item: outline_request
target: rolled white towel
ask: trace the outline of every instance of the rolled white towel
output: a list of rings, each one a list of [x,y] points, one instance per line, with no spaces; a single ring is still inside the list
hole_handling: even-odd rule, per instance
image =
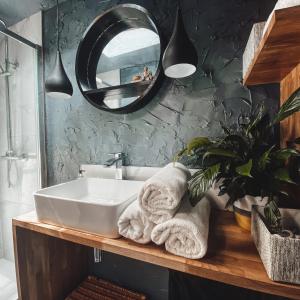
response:
[[[201,258],[207,253],[207,249],[209,226],[210,204],[208,199],[204,198],[193,208],[188,201],[184,201],[178,212],[176,214],[173,219],[154,227],[151,236],[153,242],[159,245],[165,243],[166,250],[173,254],[193,259]]]
[[[129,205],[124,211],[121,215],[118,221],[119,234],[138,243],[145,244],[151,241],[151,233],[155,225],[155,224],[148,219],[141,209],[137,200]]]
[[[139,203],[142,209],[151,221],[157,224],[167,221],[173,217],[179,207],[181,200],[187,189],[187,181],[191,175],[188,169],[183,165],[179,163],[170,163],[146,181],[141,190],[138,197]]]

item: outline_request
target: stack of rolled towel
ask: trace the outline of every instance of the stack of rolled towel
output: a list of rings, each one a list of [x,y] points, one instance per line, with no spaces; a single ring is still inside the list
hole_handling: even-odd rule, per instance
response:
[[[145,244],[150,242],[151,240],[158,245],[165,244],[166,250],[174,254],[188,258],[197,259],[206,255],[209,225],[210,203],[206,198],[201,199],[196,206],[192,207],[187,196],[188,181],[191,175],[188,169],[180,163],[171,163],[165,167],[145,182],[136,200],[127,207],[120,217],[118,222],[119,232],[121,235],[138,243]]]

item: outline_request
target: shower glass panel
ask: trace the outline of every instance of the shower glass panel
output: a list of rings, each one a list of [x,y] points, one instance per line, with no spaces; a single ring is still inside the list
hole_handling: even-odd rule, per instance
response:
[[[17,299],[16,294],[12,230],[12,218],[14,217],[34,210],[33,192],[39,189],[41,185],[41,171],[38,106],[38,66],[39,52],[38,50],[0,33],[0,300]]]

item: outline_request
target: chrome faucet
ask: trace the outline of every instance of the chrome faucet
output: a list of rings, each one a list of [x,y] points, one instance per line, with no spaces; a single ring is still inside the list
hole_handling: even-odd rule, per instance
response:
[[[82,168],[80,165],[78,175],[78,179],[81,178],[85,177],[84,176],[83,174],[85,174],[83,173],[87,171],[83,169]]]
[[[113,153],[109,155],[113,155],[114,157],[106,161],[104,164],[107,167],[111,167],[109,166],[115,165],[116,169],[115,174],[115,179],[120,180],[124,179],[123,178],[123,170],[124,158],[124,154],[121,152],[117,153]]]

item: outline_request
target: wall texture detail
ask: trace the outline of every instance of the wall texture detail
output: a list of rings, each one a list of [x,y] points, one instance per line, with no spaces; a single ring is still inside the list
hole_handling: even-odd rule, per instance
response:
[[[107,9],[117,4],[132,2],[146,7],[154,16],[166,39],[170,37],[174,21],[177,2],[170,0],[101,1],[87,0],[68,0],[60,5],[62,26],[61,30],[62,54],[63,60],[74,87],[74,97],[70,100],[64,101],[46,98],[48,169],[49,184],[58,183],[76,177],[80,163],[98,164],[104,162],[108,157],[108,153],[122,151],[127,154],[127,163],[132,165],[149,166],[161,166],[167,163],[189,138],[200,135],[217,136],[222,134],[220,123],[237,124],[239,115],[249,112],[251,105],[264,102],[271,111],[277,107],[278,99],[277,86],[265,86],[248,89],[242,85],[242,68],[241,57],[253,23],[265,20],[275,4],[275,0],[212,0],[208,1],[190,0],[181,1],[185,24],[191,38],[197,47],[199,58],[198,70],[192,77],[180,80],[165,79],[162,88],[150,104],[140,111],[126,115],[117,115],[97,110],[86,101],[80,93],[76,82],[74,68],[77,47],[84,31],[94,18]],[[55,56],[55,9],[49,9],[44,14],[45,73],[47,77],[53,65]]]
[[[132,165],[147,166],[161,166],[167,163],[180,148],[191,138],[198,135],[219,136],[222,132],[220,122],[227,124],[237,124],[239,115],[250,111],[250,106],[263,102],[272,111],[277,107],[278,99],[277,86],[266,86],[249,89],[242,86],[242,66],[241,57],[253,23],[265,20],[275,4],[275,0],[181,0],[186,27],[198,50],[199,60],[197,72],[189,78],[177,81],[165,79],[162,87],[152,102],[140,111],[127,115],[117,115],[98,110],[89,104],[80,93],[76,82],[74,68],[77,47],[84,31],[94,18],[107,9],[117,4],[128,2],[139,4],[147,8],[155,17],[158,25],[165,36],[166,40],[170,37],[175,17],[177,1],[169,0],[137,0],[133,1],[101,0],[67,0],[61,4],[61,20],[63,25],[61,30],[62,54],[66,69],[74,86],[74,95],[71,100],[64,101],[46,98],[47,147],[48,157],[48,177],[50,185],[77,177],[79,163],[102,164],[108,157],[108,153],[122,151],[127,154],[127,163]],[[91,261],[90,272],[129,288],[144,292],[153,299],[168,300],[168,270],[151,265],[105,253],[103,262],[97,266]],[[56,51],[55,44],[55,9],[50,9],[44,13],[45,76],[49,74],[53,65]]]

